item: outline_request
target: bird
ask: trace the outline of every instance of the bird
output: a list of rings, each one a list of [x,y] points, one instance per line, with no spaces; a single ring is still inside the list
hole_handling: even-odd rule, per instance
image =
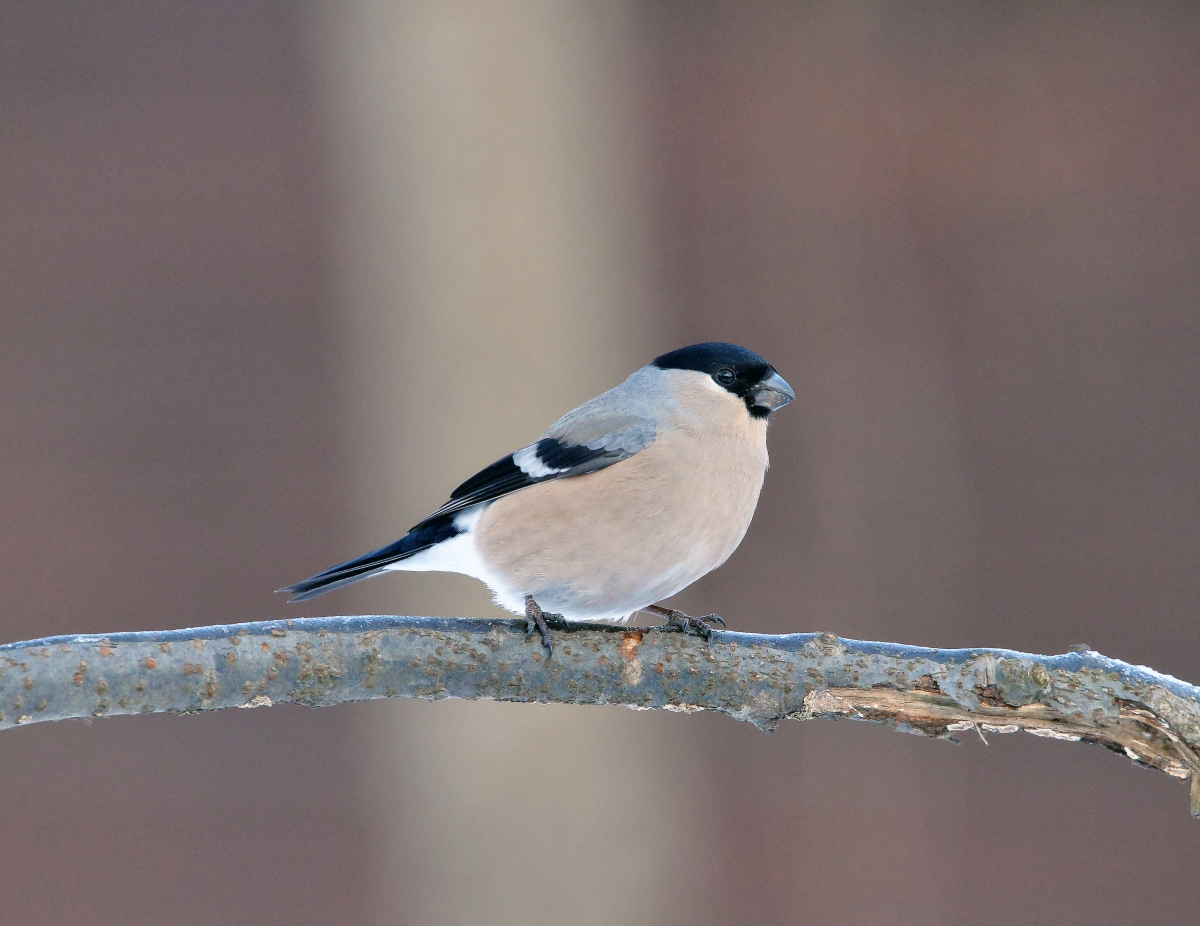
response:
[[[464,574],[485,582],[501,607],[525,617],[528,639],[536,629],[546,649],[553,653],[550,629],[567,629],[571,622],[624,622],[640,610],[666,619],[662,627],[709,638],[720,616],[694,617],[658,604],[723,564],[740,544],[753,517],[769,463],[766,441],[768,421],[775,412],[795,399],[795,392],[770,363],[752,350],[728,342],[705,342],[662,354],[618,385],[565,414],[536,441],[491,464],[454,489],[448,501],[395,542],[279,590],[300,602],[375,575],[393,571],[440,571]]]

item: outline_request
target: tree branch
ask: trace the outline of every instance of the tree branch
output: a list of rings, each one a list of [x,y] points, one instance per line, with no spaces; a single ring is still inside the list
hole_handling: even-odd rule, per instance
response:
[[[831,634],[760,635],[715,631],[710,641],[667,631],[586,624],[555,632],[555,655],[548,659],[537,637],[526,639],[523,621],[366,616],[294,619],[171,631],[55,637],[0,646],[0,729],[41,721],[155,712],[181,713],[292,702],[318,706],[383,697],[452,698],[626,705],[638,709],[715,710],[771,731],[781,719],[844,718],[873,721],[903,731],[953,740],[955,731],[1025,732],[1057,739],[1101,744],[1142,764],[1191,781],[1192,814],[1200,818],[1200,688],[1080,647],[1062,656],[1043,656],[996,649],[945,650],[841,639]]]

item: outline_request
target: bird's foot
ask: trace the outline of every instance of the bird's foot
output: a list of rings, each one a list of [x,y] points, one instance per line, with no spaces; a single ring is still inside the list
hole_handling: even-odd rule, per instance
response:
[[[542,643],[547,650],[549,656],[553,656],[553,648],[549,632],[551,628],[558,630],[563,630],[567,628],[567,622],[561,614],[544,612],[531,595],[525,595],[526,640],[536,632],[539,633]]]
[[[690,635],[698,636],[706,640],[711,639],[712,627],[719,624],[723,630],[726,626],[725,621],[717,614],[711,614],[700,617],[693,617],[677,610],[656,605],[651,605],[641,610],[665,617],[666,621],[659,627],[660,630],[680,632]]]

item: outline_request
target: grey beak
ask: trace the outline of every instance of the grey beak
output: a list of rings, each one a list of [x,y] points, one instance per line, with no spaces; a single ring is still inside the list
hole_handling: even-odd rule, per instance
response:
[[[795,394],[791,387],[778,373],[773,372],[770,376],[757,384],[750,390],[754,398],[754,404],[772,412],[786,405],[795,399]]]

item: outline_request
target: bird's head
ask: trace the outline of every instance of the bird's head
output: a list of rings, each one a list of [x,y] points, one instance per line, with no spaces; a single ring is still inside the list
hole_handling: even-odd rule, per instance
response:
[[[795,399],[795,393],[789,385],[764,358],[749,349],[727,342],[707,342],[678,349],[656,358],[651,365],[660,369],[693,371],[709,377],[718,386],[741,399],[752,417],[764,418]]]

